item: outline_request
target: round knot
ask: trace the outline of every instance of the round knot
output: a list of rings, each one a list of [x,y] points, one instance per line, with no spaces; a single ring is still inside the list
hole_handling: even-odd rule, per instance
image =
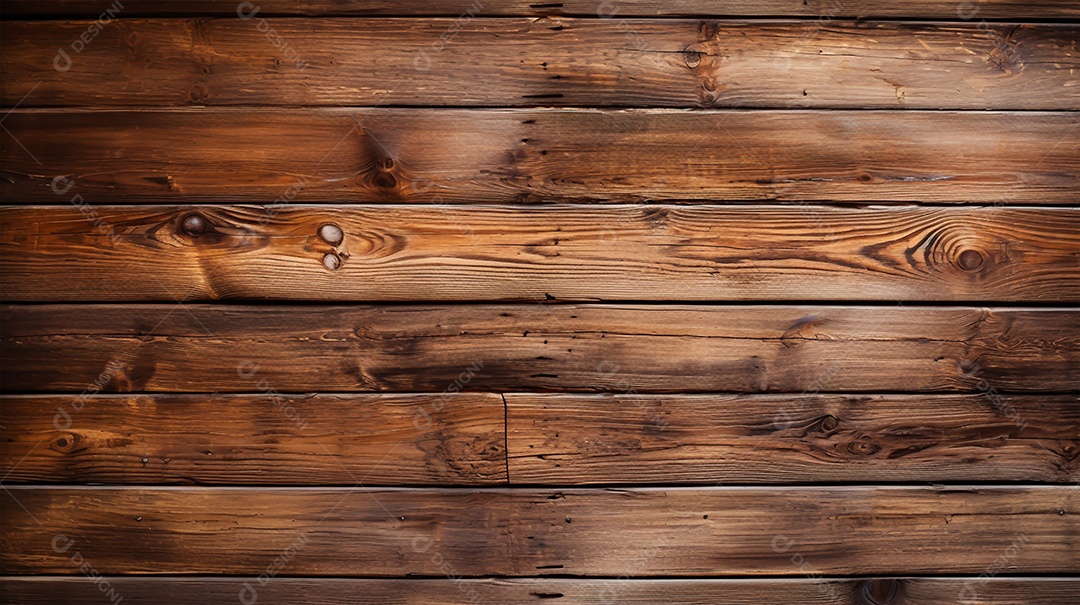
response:
[[[684,63],[688,68],[693,69],[701,65],[703,52],[700,45],[695,44],[686,47],[683,52]]]
[[[899,591],[899,584],[897,580],[893,579],[878,579],[865,582],[862,588],[862,595],[865,602],[871,605],[888,605],[893,602]]]
[[[835,416],[829,415],[825,415],[820,421],[820,427],[824,432],[836,430],[839,425],[839,420]]]
[[[397,185],[397,179],[391,174],[383,172],[376,176],[374,180],[375,183],[378,187],[386,189],[394,189]]]
[[[343,232],[341,228],[335,224],[329,224],[329,223],[321,226],[318,231],[319,236],[328,243],[335,246],[339,244],[343,241]]]
[[[184,233],[190,236],[196,236],[200,235],[206,231],[207,224],[205,219],[201,216],[197,214],[189,214],[182,219],[181,226]]]
[[[973,249],[966,249],[958,255],[958,264],[960,268],[966,271],[976,271],[984,264],[984,256],[979,252]]]
[[[877,453],[881,448],[866,438],[862,438],[848,443],[846,447],[847,451],[852,454],[862,456],[869,456]]]

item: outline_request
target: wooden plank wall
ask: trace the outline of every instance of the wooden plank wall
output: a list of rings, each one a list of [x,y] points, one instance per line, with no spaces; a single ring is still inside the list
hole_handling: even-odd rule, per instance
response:
[[[1080,4],[1070,0],[730,0],[408,1],[4,0],[0,25],[0,298],[0,571],[4,603],[557,603],[1055,605],[1080,600],[1080,243]]]

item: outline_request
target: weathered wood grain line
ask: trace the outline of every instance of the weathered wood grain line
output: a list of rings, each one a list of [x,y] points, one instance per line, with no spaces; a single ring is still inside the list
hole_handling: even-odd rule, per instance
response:
[[[516,484],[663,483],[771,483],[933,481],[1044,481],[1070,483],[1080,480],[1080,400],[1075,396],[1008,396],[984,394],[963,396],[837,396],[833,395],[767,396],[675,395],[671,396],[508,394],[507,445],[511,481]],[[825,376],[817,390],[828,390],[830,380]]]
[[[258,18],[268,15],[338,15],[347,16],[392,15],[440,15],[457,17],[464,21],[477,16],[552,15],[572,15],[620,20],[627,17],[672,16],[792,16],[830,19],[848,17],[911,17],[953,20],[1010,19],[1063,19],[1080,17],[1080,10],[1072,0],[979,0],[969,3],[952,0],[909,0],[905,2],[884,2],[880,0],[727,0],[721,4],[691,0],[567,0],[561,2],[536,2],[532,0],[502,0],[498,2],[479,2],[475,0],[367,0],[363,1],[321,0],[258,0],[259,13],[244,4],[243,14]],[[62,17],[98,17],[116,4],[115,0],[3,0],[4,17],[39,16]],[[124,0],[118,16],[177,14],[238,16],[239,3],[232,0]]]
[[[895,201],[1012,204],[1073,204],[1080,182],[1080,113],[1070,112],[827,111],[799,110],[724,111],[559,109],[501,110],[392,108],[218,109],[125,110],[16,110],[5,116],[6,143],[0,149],[3,168],[0,191],[8,203],[76,204],[209,202],[213,203],[374,202],[479,203],[564,201],[773,200]]]
[[[128,304],[74,305],[45,304],[0,306],[0,377],[5,390],[81,392],[90,387],[105,391],[162,392],[251,392],[253,383],[237,370],[259,364],[259,376],[279,392],[344,391],[454,392],[459,390],[522,391],[705,392],[800,392],[816,388],[827,375],[830,391],[1031,392],[1080,390],[1080,314],[1077,310],[947,307],[747,306],[603,304],[325,306]]]
[[[237,19],[120,20],[102,28],[89,45],[79,39],[90,23],[82,21],[2,22],[0,28],[3,45],[0,104],[25,107],[74,106],[300,105],[596,106],[1025,109],[1080,109],[1080,86],[1076,86],[1080,26],[965,23],[643,20],[628,24],[615,19],[276,19],[259,23]],[[267,30],[284,43],[271,44]]]
[[[980,574],[1012,548],[1023,553],[1010,559],[1010,573],[1075,573],[1080,566],[1076,543],[1080,530],[1080,491],[1067,487],[862,487],[570,490],[471,490],[329,489],[12,487],[4,490],[3,573],[72,573],[72,557],[76,551],[101,574],[259,574],[284,551],[288,575],[444,576],[449,565],[456,575],[750,575],[806,576],[800,561],[810,563],[817,574]]]
[[[176,605],[202,605],[208,602],[224,603],[237,600],[240,595],[265,602],[330,605],[466,605],[478,603],[525,605],[547,602],[569,605],[653,604],[694,605],[721,603],[728,605],[806,605],[870,605],[866,594],[894,595],[888,605],[955,605],[966,600],[984,605],[1060,605],[1073,599],[1080,588],[1080,580],[1073,578],[1014,577],[1002,578],[892,578],[872,580],[833,578],[712,579],[670,580],[635,579],[623,580],[547,578],[459,579],[391,579],[275,578],[264,586],[250,579],[206,577],[108,577],[102,582],[76,577],[7,577],[0,578],[6,588],[0,602],[32,605],[62,602],[73,605],[110,604],[109,595],[114,593],[130,603],[170,603]]]
[[[981,208],[781,206],[645,206],[571,205],[530,207],[397,205],[393,206],[257,206],[93,207],[25,206],[0,208],[0,291],[6,301],[152,301],[238,299],[334,301],[536,300],[547,295],[563,300],[787,300],[1080,301],[1080,210],[1061,208]]]
[[[389,485],[477,485],[506,483],[504,403],[498,394],[368,395],[279,395],[263,382],[257,365],[238,370],[251,380],[252,391],[268,391],[260,396],[195,395],[189,396],[5,396],[0,399],[0,422],[6,438],[0,442],[0,470],[7,483],[28,482],[163,484]]]

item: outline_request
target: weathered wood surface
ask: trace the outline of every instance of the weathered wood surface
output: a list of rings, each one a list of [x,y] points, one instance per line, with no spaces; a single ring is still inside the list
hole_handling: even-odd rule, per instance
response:
[[[1008,396],[985,394],[962,396],[823,396],[617,395],[506,394],[509,471],[513,483],[563,485],[598,483],[702,483],[709,484],[768,483],[934,481],[1039,481],[1071,483],[1080,478],[1080,399],[1076,396]],[[826,376],[816,390],[828,390],[830,381]]]
[[[109,577],[104,582],[74,577],[23,577],[0,577],[5,587],[0,602],[34,604],[108,605],[110,595],[119,595],[124,603],[190,605],[235,602],[241,594],[250,601],[253,593],[257,601],[303,605],[474,605],[478,603],[525,605],[548,602],[564,605],[643,605],[647,604],[696,605],[719,603],[726,605],[872,605],[866,594],[895,595],[889,605],[954,605],[964,602],[981,605],[1059,605],[1072,601],[1080,588],[1080,579],[1031,577],[961,578],[886,578],[869,580],[834,578],[710,579],[679,580],[631,579],[618,580],[553,578],[499,579],[392,579],[276,578],[263,585],[249,578],[197,577],[193,578]]]
[[[1064,19],[1080,17],[1080,8],[1071,0],[974,0],[970,3],[951,0],[910,0],[903,2],[890,2],[882,0],[729,0],[719,3],[690,0],[567,0],[561,2],[538,2],[531,0],[501,0],[497,3],[472,0],[317,0],[259,0],[251,3],[260,7],[255,18],[271,15],[440,15],[457,17],[464,21],[476,16],[520,15],[571,15],[615,19],[656,16],[790,16],[830,19],[848,17],[912,17],[950,20],[1015,19]],[[240,3],[244,5],[244,15],[252,14],[254,7],[232,0],[123,0],[120,16],[173,14],[237,16]],[[116,4],[116,0],[4,0],[2,10],[6,17],[40,16],[53,17],[98,17]]]
[[[388,108],[219,109],[126,110],[16,110],[6,115],[0,191],[8,203],[174,203],[183,201],[276,203],[301,202],[493,202],[690,200],[877,201],[1074,204],[1080,184],[1080,129],[1076,112],[821,111],[805,110],[722,111],[554,109],[508,110]]]
[[[782,206],[648,206],[570,205],[530,207],[397,205],[393,206],[309,206],[95,207],[25,206],[0,208],[0,292],[7,301],[154,301],[236,299],[347,301],[484,300],[534,300],[550,296],[563,300],[787,300],[1080,301],[1080,211],[1072,208],[981,208]]]
[[[639,20],[630,25],[616,19],[278,19],[258,21],[235,19],[120,20],[100,28],[92,43],[70,47],[89,26],[85,21],[3,22],[0,27],[3,50],[0,104],[25,107],[69,106],[254,105],[357,106],[372,105],[507,106],[819,107],[833,108],[1080,109],[1080,86],[1075,86],[1080,26],[1067,24],[854,22],[838,21]]]
[[[89,387],[123,392],[216,391],[251,392],[253,383],[237,370],[259,364],[259,376],[279,392],[342,391],[441,392],[445,390],[671,392],[799,392],[815,388],[826,375],[831,391],[952,391],[985,392],[1080,390],[1080,311],[1050,308],[735,306],[562,304],[417,306],[71,305],[0,306],[0,377],[6,390],[81,392]]]
[[[1080,529],[1080,491],[1069,487],[788,487],[766,488],[570,490],[454,490],[350,489],[10,487],[4,491],[3,569],[6,574],[45,573],[72,574],[71,557],[77,552],[101,574],[227,574],[255,576],[281,555],[287,558],[287,575],[444,576],[446,564],[458,575],[658,575],[662,576],[759,575],[806,576],[798,561],[809,563],[817,574],[980,574],[1011,548],[1023,551],[1010,562],[1009,573],[1072,573],[1080,566],[1080,552],[1075,548]]]
[[[1076,396],[1008,396],[989,394],[962,396],[723,396],[719,395],[617,396],[506,394],[508,443],[504,446],[503,400],[498,394],[446,394],[442,395],[286,396],[169,395],[165,396],[4,396],[0,414],[6,438],[0,445],[0,472],[8,483],[31,482],[165,484],[381,485],[506,483],[506,454],[513,483],[560,485],[599,483],[767,483],[934,481],[1039,481],[1067,483],[1080,474],[1080,405]]]
[[[237,370],[249,379],[252,391],[268,392],[263,396],[184,395],[155,396],[6,396],[0,399],[0,417],[6,438],[0,442],[0,472],[7,482],[95,482],[110,483],[332,485],[476,485],[506,483],[504,403],[498,394],[378,395],[279,395],[260,375],[257,365]]]

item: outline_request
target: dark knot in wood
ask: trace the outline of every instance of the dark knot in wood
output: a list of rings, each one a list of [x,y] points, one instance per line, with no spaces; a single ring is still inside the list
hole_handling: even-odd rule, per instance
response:
[[[206,230],[207,224],[205,219],[200,214],[189,214],[182,219],[181,228],[184,233],[190,236],[197,236],[203,234]]]
[[[967,249],[960,253],[958,260],[958,264],[960,268],[966,271],[976,271],[983,265],[984,261],[982,254],[975,250],[971,249]]]
[[[899,592],[899,582],[894,579],[879,579],[875,580],[870,580],[864,583],[862,589],[862,595],[864,603],[871,605],[889,605],[893,603]]]

